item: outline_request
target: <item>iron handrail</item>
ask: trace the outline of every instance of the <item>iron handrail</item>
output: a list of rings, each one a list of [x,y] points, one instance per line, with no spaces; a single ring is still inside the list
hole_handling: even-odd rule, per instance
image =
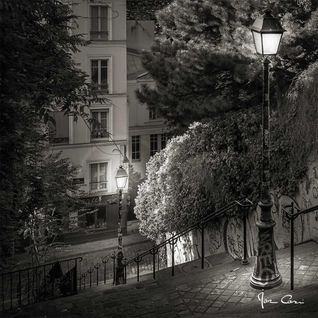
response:
[[[295,219],[300,215],[309,213],[314,212],[318,210],[318,205],[311,207],[304,210],[300,210],[300,209],[294,206],[292,206],[299,212],[293,213],[291,213],[283,209],[289,219],[293,218]],[[285,207],[293,207],[290,205]]]
[[[78,264],[81,264],[83,257],[73,257],[75,258],[64,259],[31,267],[16,270],[9,272],[0,273],[1,305],[0,311],[11,310],[15,308],[45,300],[54,297],[77,294],[78,290],[77,286],[78,268]],[[62,267],[66,267],[66,271],[64,273]]]
[[[18,269],[14,271],[6,272],[0,272],[0,275],[8,275],[13,274],[24,271],[29,271],[31,270],[40,268],[46,266],[44,267],[56,264],[58,262],[60,263],[74,261],[74,260],[78,260],[80,262],[84,259],[81,257],[74,257],[76,258],[62,259],[61,260],[59,259],[55,260],[54,262],[41,264],[36,266],[32,266],[27,268]]]
[[[208,215],[204,217],[199,221],[183,230],[177,233],[168,239],[167,239],[159,244],[154,244],[153,247],[130,259],[125,261],[126,266],[131,263],[137,262],[145,256],[153,253],[154,249],[159,249],[169,244],[174,244],[173,242],[182,236],[190,232],[195,229],[202,228],[203,225],[214,219],[225,215],[228,211],[232,209],[238,205],[242,207],[248,207],[252,206],[253,202],[246,198],[242,198],[244,199],[235,200],[224,206],[214,213]],[[241,202],[242,200],[245,204]]]
[[[300,208],[294,206],[294,202],[290,202],[292,203],[290,205],[286,205],[285,208],[289,208],[292,210],[289,212],[283,208],[283,213],[284,211],[286,215],[290,222],[290,228],[291,226],[290,233],[290,289],[293,290],[294,288],[294,222],[299,215],[301,215],[317,211],[318,209],[318,205],[308,208],[304,210],[300,210]],[[295,209],[299,212],[294,213],[294,209]]]
[[[106,269],[108,262],[112,259],[114,264],[115,260],[115,257],[116,253],[115,250],[100,259],[102,260],[101,261],[88,267],[87,270],[81,273],[80,276],[79,288],[82,289],[82,280],[89,276],[89,282],[90,288],[94,282],[93,283],[92,276],[96,271],[96,279],[95,283],[98,287],[100,281],[102,281],[106,284],[107,278],[107,267]],[[99,269],[102,268],[103,272],[102,276],[100,278],[99,273]],[[114,278],[114,273],[113,275],[113,280]],[[114,285],[114,280],[113,283]]]

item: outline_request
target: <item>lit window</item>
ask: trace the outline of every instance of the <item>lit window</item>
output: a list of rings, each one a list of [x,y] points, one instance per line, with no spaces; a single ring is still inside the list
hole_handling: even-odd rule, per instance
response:
[[[150,156],[153,156],[158,150],[158,135],[156,134],[151,134],[150,137]]]
[[[106,94],[109,92],[108,89],[108,59],[101,59],[99,60],[91,60],[91,85],[92,83],[94,89],[98,90],[101,93]]]
[[[109,137],[109,110],[91,111],[92,117],[92,122],[91,137],[94,138],[105,138]]]
[[[132,160],[140,160],[140,136],[132,136]]]
[[[93,40],[107,40],[109,32],[108,31],[108,7],[106,6],[97,6],[94,5],[90,6],[90,39]]]
[[[107,163],[96,163],[90,165],[90,190],[92,191],[105,190],[107,189]]]

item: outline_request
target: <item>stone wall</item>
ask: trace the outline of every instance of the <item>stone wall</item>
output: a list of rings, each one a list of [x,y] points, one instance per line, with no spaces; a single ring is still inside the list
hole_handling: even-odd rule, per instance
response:
[[[274,241],[278,249],[284,248],[290,245],[290,222],[286,217],[283,208],[292,202],[302,210],[314,206],[318,205],[318,159],[310,164],[307,175],[299,187],[299,194],[294,198],[283,195],[272,194],[273,207],[272,208],[272,216],[276,223],[274,230]],[[206,228],[205,233],[205,256],[221,253],[226,251],[234,258],[241,259],[243,251],[243,222],[241,218],[237,217],[232,217],[215,221]],[[179,264],[191,260],[199,258],[201,253],[201,235],[199,230],[190,233],[187,238],[183,237],[175,247],[175,264]],[[295,245],[310,240],[318,240],[318,211],[304,215],[300,215],[295,221],[295,235],[294,233]],[[256,255],[257,245],[257,228],[256,223],[259,216],[259,211],[250,211],[247,221],[247,242],[248,256]],[[171,249],[167,248],[167,255],[168,265],[171,265]]]

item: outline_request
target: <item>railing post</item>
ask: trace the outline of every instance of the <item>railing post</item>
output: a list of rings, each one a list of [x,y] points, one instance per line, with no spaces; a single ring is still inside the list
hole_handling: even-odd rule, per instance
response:
[[[116,269],[115,260],[116,256],[115,253],[111,256],[113,260],[113,285],[115,285],[116,279]]]
[[[90,267],[88,271],[89,275],[89,283],[91,289],[92,286],[92,274],[94,269],[93,269]]]
[[[104,266],[104,284],[106,284],[106,275],[107,273],[106,268],[107,260],[103,259],[102,262]]]
[[[45,267],[47,266],[43,265],[43,272],[44,288],[44,292],[43,292],[44,294],[45,295],[41,296],[45,298],[47,295],[47,285],[46,272]]]
[[[127,282],[127,260],[125,257],[124,262],[124,284],[128,283]]]
[[[5,310],[5,306],[4,291],[4,276],[2,273],[1,277],[2,277],[1,287],[2,303],[2,309],[3,311]]]
[[[204,241],[204,223],[202,223],[201,226],[201,269],[204,269],[205,251],[203,250],[205,250]]]
[[[246,207],[243,207],[243,252],[242,265],[245,265],[249,264],[248,260],[247,259],[247,219],[248,209],[249,211],[248,206],[244,206]]]
[[[96,284],[98,287],[99,281],[99,264],[97,264],[94,266],[96,270]]]
[[[153,256],[153,279],[155,280],[156,279],[156,275],[155,262],[156,255],[154,252],[152,256]]]
[[[139,282],[139,261],[137,261],[137,282]]]
[[[27,290],[27,294],[28,304],[30,304],[30,281],[29,268],[27,271],[27,287],[28,285]]]
[[[152,254],[153,270],[153,278],[155,281],[156,277],[156,255],[158,252],[158,250],[155,244],[154,244],[152,249],[150,251],[151,256]]]
[[[139,263],[141,262],[142,258],[139,254],[138,252],[137,255],[134,259],[135,263],[136,261],[137,267],[137,282],[139,282],[140,275],[139,270]]]
[[[174,276],[175,272],[174,264],[175,262],[174,255],[175,257],[174,252],[174,247],[175,241],[173,238],[170,245],[171,249],[172,263],[172,276]]]
[[[290,220],[291,224],[290,243],[290,260],[291,264],[290,269],[290,289],[293,290],[294,288],[294,202],[292,202],[291,205],[291,216]]]
[[[83,289],[82,288],[82,275],[80,272],[79,277],[79,290]]]
[[[13,285],[12,273],[10,273],[10,308],[12,311],[13,307],[13,288],[12,283]]]
[[[19,305],[21,308],[22,302],[22,288],[21,275],[21,271],[19,271],[19,275],[18,290],[18,295]]]
[[[78,293],[77,282],[77,269],[78,271],[77,266],[77,259],[75,259],[74,274],[73,281],[74,279],[73,283],[73,287],[75,295],[76,294]]]

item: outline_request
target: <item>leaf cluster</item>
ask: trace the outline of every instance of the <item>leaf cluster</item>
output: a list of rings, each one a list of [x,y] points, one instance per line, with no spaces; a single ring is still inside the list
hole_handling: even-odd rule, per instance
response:
[[[137,94],[140,101],[157,110],[173,128],[183,132],[191,122],[215,117],[220,113],[245,108],[253,107],[261,102],[262,83],[261,72],[262,61],[256,56],[252,38],[249,28],[257,16],[267,7],[271,8],[275,16],[279,16],[286,31],[283,37],[281,48],[277,59],[273,60],[273,77],[277,84],[273,89],[279,103],[283,100],[292,82],[297,79],[298,75],[317,59],[317,33],[315,29],[317,22],[317,1],[269,1],[265,2],[256,0],[240,1],[175,0],[156,14],[162,31],[157,37],[151,51],[144,54],[143,60],[144,66],[156,83],[155,87],[144,86]]]
[[[52,199],[55,190],[46,185],[52,182],[57,190],[57,184],[61,181],[60,191],[65,190],[70,184],[63,183],[71,173],[59,159],[47,156],[42,152],[48,150],[44,146],[46,140],[42,124],[50,121],[50,112],[56,109],[75,116],[82,114],[83,106],[88,105],[96,98],[86,83],[86,75],[77,68],[72,58],[72,54],[85,44],[80,35],[72,33],[74,18],[69,6],[58,0],[36,0],[28,1],[18,0],[14,1],[4,0],[0,3],[1,16],[0,21],[0,66],[1,72],[0,81],[0,204],[2,211],[0,215],[0,237],[1,243],[0,254],[8,255],[8,247],[15,236],[19,221],[18,211],[31,210],[31,206],[38,206],[30,202],[37,197],[36,192],[30,200],[35,175],[41,177],[44,195],[43,202],[60,205]],[[55,196],[59,202],[63,198],[62,194]],[[60,163],[54,167],[55,161]],[[50,200],[45,196],[51,196]]]
[[[154,240],[159,240],[168,232],[180,231],[198,221],[204,216],[232,201],[246,196],[256,204],[260,198],[261,162],[262,158],[261,125],[261,107],[256,107],[225,113],[205,123],[194,123],[183,135],[172,138],[166,148],[152,158],[147,165],[146,180],[140,185],[136,202],[135,213],[140,222],[140,229],[143,234]],[[271,122],[271,145],[270,149],[271,173],[271,187],[273,191],[290,195],[294,195],[298,190],[299,182],[305,175],[307,168],[307,160],[301,161],[307,157],[302,155],[296,145],[290,142],[293,134],[295,119],[286,119],[290,116],[285,116],[285,122],[278,112],[273,112]],[[304,146],[307,150],[311,147]]]

